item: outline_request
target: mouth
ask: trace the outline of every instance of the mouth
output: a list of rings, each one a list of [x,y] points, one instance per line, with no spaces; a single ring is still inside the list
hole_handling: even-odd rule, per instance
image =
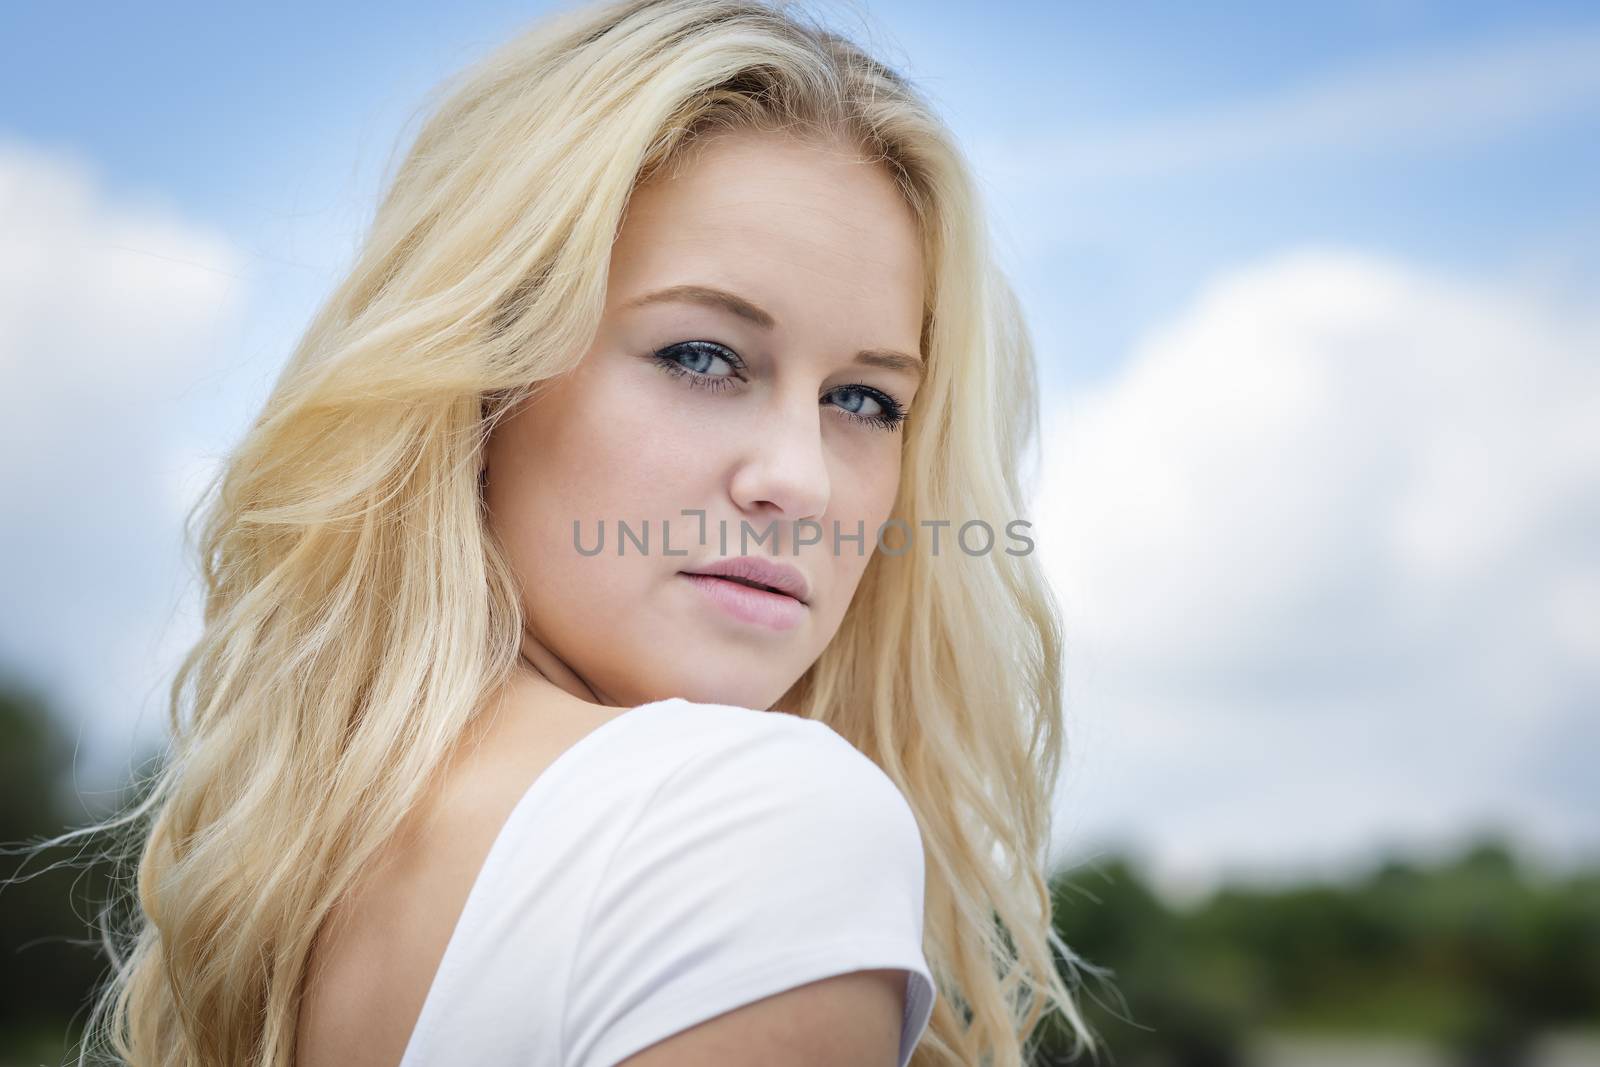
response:
[[[809,605],[812,591],[810,582],[804,573],[794,566],[779,560],[762,557],[745,556],[741,557],[716,559],[680,572],[694,579],[705,578],[772,596],[786,597],[803,605]]]
[[[736,577],[686,572],[679,575],[701,591],[705,603],[722,617],[770,630],[780,631],[792,629],[803,621],[810,608],[805,602],[785,592],[752,580]]]
[[[696,575],[696,577],[710,578],[721,581],[727,581],[782,596],[790,596],[790,594],[774,587],[743,578],[721,575]]]

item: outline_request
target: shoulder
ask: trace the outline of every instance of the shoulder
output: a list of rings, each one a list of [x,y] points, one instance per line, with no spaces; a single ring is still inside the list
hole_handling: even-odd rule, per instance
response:
[[[733,706],[682,701],[680,707],[691,727],[680,733],[670,762],[654,777],[651,798],[641,809],[639,825],[626,842],[633,847],[646,847],[650,838],[671,833],[675,826],[713,830],[709,842],[734,842],[741,833],[784,833],[789,849],[809,843],[832,850],[891,848],[897,857],[914,850],[920,879],[921,837],[912,807],[896,784],[874,761],[826,723],[779,712],[757,711]]]
[[[616,843],[596,884],[580,932],[565,1029],[573,1063],[610,1062],[690,1025],[782,990],[857,970],[892,969],[912,975],[909,1019],[914,1030],[931,1003],[932,984],[921,952],[924,881],[922,842],[915,817],[904,796],[878,765],[828,725],[786,714],[683,701],[675,708],[670,757],[638,798],[635,816]]]
[[[876,763],[825,722],[776,711],[760,711],[732,705],[688,701],[678,698],[664,704],[677,707],[702,729],[693,730],[678,772],[687,772],[689,764],[725,763],[732,766],[778,770],[780,765],[796,775],[825,770],[862,789],[899,795],[893,782]],[[705,746],[694,742],[711,739],[714,734],[720,743]]]

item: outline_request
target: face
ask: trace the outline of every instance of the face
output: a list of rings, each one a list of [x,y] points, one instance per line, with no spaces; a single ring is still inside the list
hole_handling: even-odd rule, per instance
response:
[[[771,707],[817,658],[836,631],[876,547],[875,533],[893,509],[900,474],[904,417],[919,390],[924,280],[916,221],[887,172],[848,153],[771,134],[738,133],[708,138],[679,169],[636,188],[613,250],[603,319],[579,366],[552,382],[495,428],[486,454],[489,519],[516,572],[525,606],[525,647],[555,660],[601,703],[624,708],[671,696],[764,709]],[[793,569],[805,585],[803,600],[690,573],[740,556]],[[904,531],[885,535],[898,548]]]

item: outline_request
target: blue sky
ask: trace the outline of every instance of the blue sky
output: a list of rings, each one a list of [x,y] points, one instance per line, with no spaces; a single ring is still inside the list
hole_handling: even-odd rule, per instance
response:
[[[1588,4],[1425,3],[1166,5],[833,2],[813,6],[919,81],[965,143],[987,191],[1002,259],[1025,299],[1047,388],[1041,513],[1059,533],[1040,542],[1071,609],[1073,721],[1084,741],[1059,803],[1065,854],[1102,834],[1139,841],[1176,886],[1219,873],[1347,866],[1387,840],[1425,847],[1498,819],[1550,857],[1600,847],[1600,794],[1574,753],[1600,754],[1600,573],[1600,460],[1579,405],[1594,410],[1600,270],[1600,15]],[[549,6],[543,3],[278,5],[219,14],[214,4],[8,6],[0,16],[0,267],[22,281],[0,300],[0,413],[19,436],[0,478],[27,518],[2,536],[9,617],[0,621],[0,658],[57,689],[85,730],[85,766],[124,759],[135,719],[158,721],[161,672],[194,626],[177,549],[179,504],[207,461],[227,448],[358,240],[386,164],[431,87]]]
[[[1414,138],[1352,129],[1302,145],[1157,167],[1149,173],[1065,182],[1046,176],[1059,235],[1026,264],[1059,283],[1037,296],[1074,322],[1047,369],[1059,382],[1099,373],[1115,363],[1142,323],[1174,310],[1209,272],[1294,241],[1343,241],[1469,271],[1513,261],[1533,248],[1600,237],[1595,175],[1600,172],[1600,76],[1572,71],[1594,55],[1600,22],[1591,5],[1401,2],[1285,8],[1271,4],[1183,5],[892,3],[819,5],[845,27],[873,24],[873,38],[929,91],[983,164],[989,146],[1065,136],[1093,145],[1124,137],[1128,128],[1251,119],[1262,105],[1380,82],[1441,81],[1439,133]],[[297,213],[351,206],[372,188],[396,132],[432,84],[550,5],[505,3],[296,5],[218,13],[212,4],[96,5],[90,17],[63,18],[46,4],[0,12],[0,31],[18,47],[0,72],[1,119],[13,135],[85,153],[119,188],[180,204],[186,215],[255,239],[257,254],[274,254]],[[1500,62],[1514,83],[1460,102],[1448,91]],[[1542,92],[1514,82],[1552,54],[1563,68]],[[997,215],[1024,234],[1042,205],[1031,199]],[[1534,96],[1509,120],[1481,106],[1508,97]],[[988,175],[1000,199],[1009,188],[996,158]]]

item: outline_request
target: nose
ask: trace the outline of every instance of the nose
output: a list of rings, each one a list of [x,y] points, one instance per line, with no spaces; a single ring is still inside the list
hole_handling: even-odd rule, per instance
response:
[[[827,508],[830,495],[830,476],[822,439],[821,408],[815,397],[802,394],[783,400],[776,398],[743,450],[730,485],[730,492],[740,511],[755,519],[794,522],[803,519],[820,520]]]

